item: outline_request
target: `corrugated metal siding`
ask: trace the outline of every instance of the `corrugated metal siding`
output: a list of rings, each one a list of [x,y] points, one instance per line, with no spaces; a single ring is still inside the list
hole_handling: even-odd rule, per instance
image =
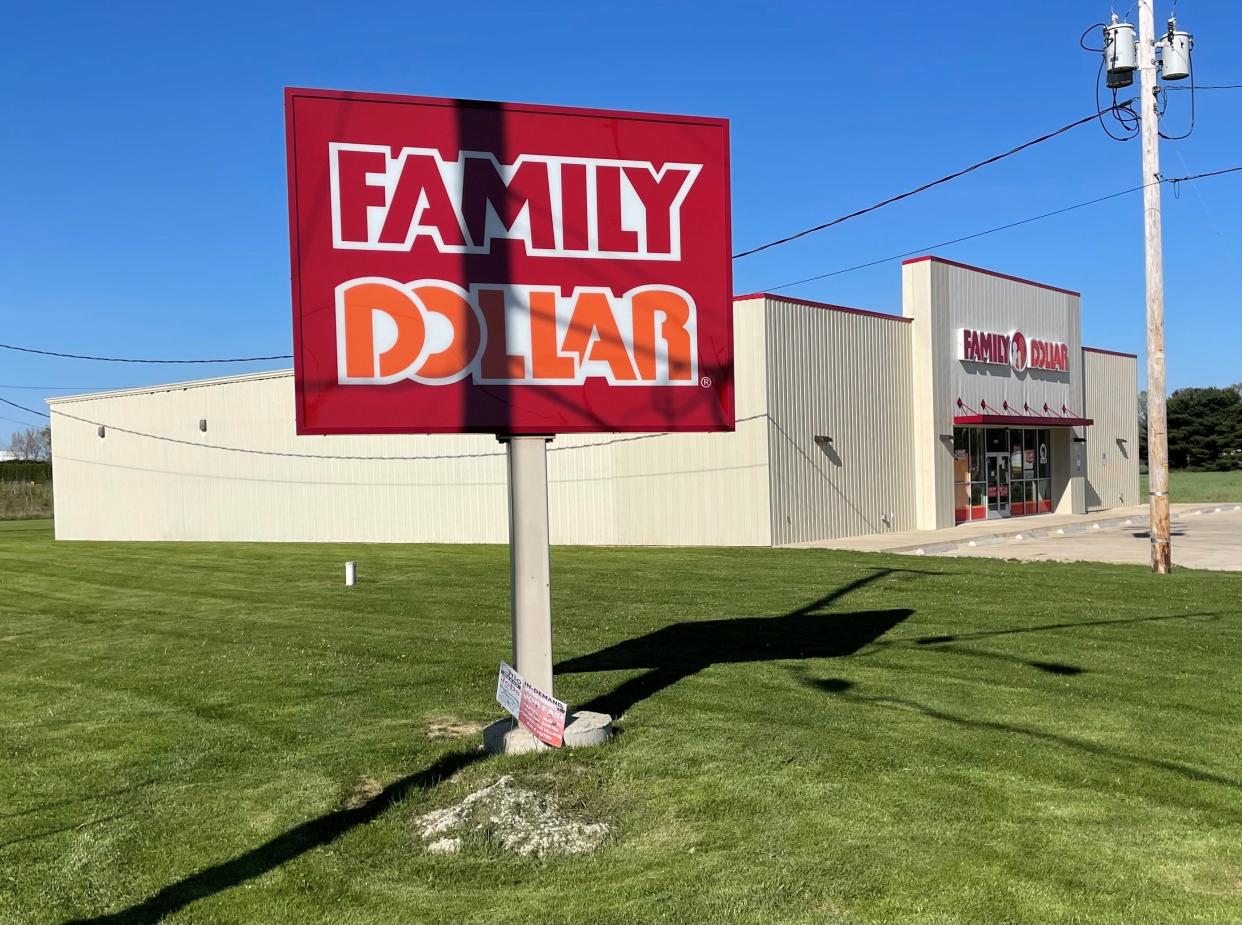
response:
[[[937,362],[947,373],[950,402],[944,413],[951,428],[956,398],[961,397],[968,407],[978,410],[983,399],[998,412],[1006,399],[1017,414],[1023,413],[1024,402],[1039,415],[1045,403],[1058,415],[1063,404],[1075,415],[1083,414],[1082,361],[1078,296],[939,263],[933,263],[933,300],[947,312],[941,338],[936,339]],[[957,357],[957,329],[969,328],[1004,333],[1019,329],[1029,338],[1043,338],[1068,344],[1069,373],[1030,369],[1018,374],[1009,367],[962,363]]]
[[[1005,400],[1017,415],[1029,404],[1033,414],[1042,415],[1045,402],[1059,416],[1063,405],[1076,416],[1084,412],[1079,297],[1031,283],[932,259],[904,267],[906,291],[905,312],[914,317],[915,381],[915,438],[925,448],[930,437],[933,449],[923,449],[918,472],[922,494],[922,528],[944,527],[953,525],[953,447],[940,436],[953,433],[953,418],[958,414],[978,413],[984,400],[995,413],[1001,413]],[[1068,345],[1069,375],[1038,370],[1016,373],[1007,366],[964,364],[957,358],[957,331],[963,327],[1000,333],[1022,330],[1026,336],[1064,342]],[[1082,511],[1082,471],[1069,455],[1056,463],[1072,470],[1068,488],[1074,511]],[[959,411],[955,405],[959,397],[967,407]],[[917,356],[926,350],[931,358]]]
[[[1086,415],[1095,423],[1086,429],[1087,478],[1086,499],[1088,509],[1095,510],[1143,503],[1140,492],[1138,448],[1137,362],[1136,358],[1083,350]]]
[[[60,539],[213,540],[398,542],[506,542],[507,498],[504,450],[493,437],[479,435],[299,437],[293,431],[293,376],[285,373],[65,400],[52,404],[55,410],[112,426],[101,440],[95,425],[52,414],[57,453],[56,530]],[[553,543],[761,545],[770,544],[762,303],[739,303],[735,316],[738,429],[732,434],[565,436],[553,442],[549,456],[549,506]],[[213,450],[203,444],[252,448],[271,452],[365,457],[390,456],[446,457],[396,461],[310,459]],[[126,434],[117,427],[174,438],[183,444]],[[201,417],[209,422],[206,434],[197,427]]]
[[[770,300],[768,304],[768,372],[773,540],[777,544],[914,528],[915,522],[909,406],[911,384],[910,325],[900,321]],[[815,435],[831,436],[833,442],[825,449],[815,444]],[[883,519],[892,511],[892,523]]]

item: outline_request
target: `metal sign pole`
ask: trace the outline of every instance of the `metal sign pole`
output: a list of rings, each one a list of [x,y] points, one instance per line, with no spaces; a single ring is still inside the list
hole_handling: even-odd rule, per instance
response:
[[[565,716],[565,706],[554,700],[551,615],[547,449],[551,436],[500,437],[506,444],[508,471],[513,663],[521,683],[520,706],[514,716],[526,717],[527,695],[537,691],[536,701],[558,703],[563,730],[545,728],[541,735],[522,718],[519,724],[507,718],[489,725],[483,732],[484,748],[490,752],[513,754],[547,747],[544,743],[574,747],[591,746],[604,742],[613,734],[610,715],[580,709]],[[503,670],[496,697],[512,714],[515,708],[504,700],[500,691],[505,677]],[[540,720],[537,712],[531,717],[538,727]]]
[[[514,668],[534,686],[549,694],[553,694],[553,678],[549,535],[546,447],[551,438],[542,436],[516,436],[507,439],[507,452],[509,493],[509,521]]]

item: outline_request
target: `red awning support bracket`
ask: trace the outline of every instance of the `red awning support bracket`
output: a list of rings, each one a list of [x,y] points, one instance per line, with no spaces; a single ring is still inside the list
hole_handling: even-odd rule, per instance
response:
[[[986,399],[981,399],[979,412],[975,412],[959,397],[955,401],[957,413],[952,420],[955,426],[989,425],[1015,427],[1087,427],[1094,423],[1092,419],[1074,416],[1064,404],[1060,414],[1052,410],[1045,402],[1043,406],[1044,415],[1040,416],[1025,401],[1021,413],[1006,400],[1002,400],[1002,412],[988,405]]]

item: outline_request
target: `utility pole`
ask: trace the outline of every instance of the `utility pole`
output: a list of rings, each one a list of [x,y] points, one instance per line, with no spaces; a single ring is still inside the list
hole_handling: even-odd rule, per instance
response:
[[[1116,102],[1116,90],[1133,84],[1133,71],[1139,71],[1139,132],[1141,136],[1144,213],[1148,403],[1147,416],[1151,560],[1154,573],[1169,574],[1172,566],[1169,511],[1166,388],[1165,368],[1161,198],[1162,179],[1159,166],[1160,106],[1157,67],[1165,81],[1192,78],[1193,36],[1177,29],[1176,19],[1169,17],[1166,35],[1157,42],[1154,26],[1153,0],[1136,0],[1139,20],[1138,41],[1134,41],[1134,27],[1128,22],[1120,22],[1114,12],[1111,23],[1104,26],[1103,64],[1108,74],[1107,86],[1113,91],[1113,116],[1122,108]],[[1191,79],[1191,89],[1193,105],[1194,83]],[[1118,141],[1128,140],[1108,133]]]
[[[1147,342],[1148,411],[1147,415],[1151,559],[1153,572],[1167,575],[1172,568],[1168,483],[1168,459],[1164,330],[1164,298],[1162,254],[1161,179],[1159,161],[1159,129],[1153,0],[1138,0],[1139,39],[1138,50],[1144,217]]]

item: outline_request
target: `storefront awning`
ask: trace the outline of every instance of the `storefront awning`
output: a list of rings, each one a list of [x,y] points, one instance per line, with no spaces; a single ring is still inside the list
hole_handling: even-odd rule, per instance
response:
[[[1093,425],[1093,419],[1079,417],[990,414],[969,414],[955,416],[953,420],[955,426],[969,426],[988,425],[1012,427],[1033,427],[1044,428],[1067,427],[1085,427]]]

